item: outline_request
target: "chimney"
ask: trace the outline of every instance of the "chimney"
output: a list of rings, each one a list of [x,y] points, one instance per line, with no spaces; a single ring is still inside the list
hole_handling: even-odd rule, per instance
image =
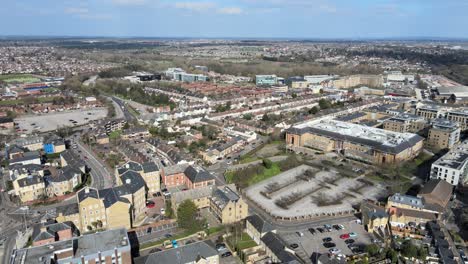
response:
[[[85,193],[88,194],[89,192],[89,187],[86,187],[85,189]]]

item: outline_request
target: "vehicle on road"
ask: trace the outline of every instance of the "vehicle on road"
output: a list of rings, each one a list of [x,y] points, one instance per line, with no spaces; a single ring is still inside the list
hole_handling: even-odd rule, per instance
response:
[[[172,236],[172,234],[168,234],[170,233],[163,235],[167,238],[173,237]]]
[[[178,244],[176,240],[172,240],[172,244],[173,248],[178,248]]]

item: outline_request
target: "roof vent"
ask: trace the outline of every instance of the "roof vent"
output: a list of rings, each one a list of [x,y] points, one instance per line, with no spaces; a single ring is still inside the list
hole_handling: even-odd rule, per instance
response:
[[[85,188],[85,193],[88,194],[89,192],[89,188],[87,188],[89,187]]]
[[[130,184],[131,183],[131,179],[127,179],[125,180],[126,184]]]

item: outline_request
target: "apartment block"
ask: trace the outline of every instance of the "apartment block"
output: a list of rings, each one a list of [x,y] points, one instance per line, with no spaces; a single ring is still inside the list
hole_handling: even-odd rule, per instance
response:
[[[464,142],[454,147],[446,154],[436,161],[437,162],[432,163],[430,175],[430,179],[440,179],[446,181],[451,184],[455,186],[460,185],[468,185],[468,141],[465,140]]]
[[[286,139],[287,147],[292,150],[301,152],[311,150],[327,152],[337,152],[349,158],[369,163],[376,164],[396,163],[411,160],[419,154],[423,146],[423,138],[415,134],[407,133],[401,133],[334,120],[322,120],[309,122],[292,127],[286,131]]]
[[[239,195],[235,190],[235,186],[225,186],[216,189],[210,199],[210,209],[221,222],[223,224],[227,224],[234,223],[240,221],[244,219],[248,216],[248,206],[246,202]]]
[[[132,161],[128,161],[128,162],[121,166],[116,168],[116,182],[122,184],[121,177],[124,173],[128,171],[132,171],[138,173],[143,179],[145,184],[148,189],[148,192],[152,194],[160,191],[160,181],[161,175],[159,167],[153,162],[148,162],[141,164],[137,162]]]
[[[383,128],[390,131],[404,133],[417,133],[423,130],[428,126],[428,122],[422,117],[410,114],[401,114],[397,116],[392,117],[388,119],[383,122]]]
[[[426,146],[431,149],[435,151],[439,151],[445,149],[450,149],[456,144],[460,141],[460,129],[458,123],[454,122],[444,119],[434,119],[432,122],[432,128],[430,128],[426,142]]]

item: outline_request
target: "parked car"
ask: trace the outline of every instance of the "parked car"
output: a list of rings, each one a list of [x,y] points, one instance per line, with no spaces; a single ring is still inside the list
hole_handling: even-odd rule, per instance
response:
[[[340,235],[340,238],[343,239],[349,239],[350,237],[350,235],[348,234],[344,234]]]
[[[308,230],[313,236],[316,232],[314,228],[309,228]]]
[[[336,247],[336,244],[331,242],[326,242],[328,243],[323,243],[323,246],[326,248],[332,248]]]
[[[332,254],[337,254],[341,252],[341,250],[337,248],[332,248],[328,251]]]
[[[357,234],[354,232],[352,232],[348,234],[350,238],[351,237],[357,237]]]
[[[168,234],[170,233],[163,235],[167,238],[173,237],[172,236],[172,234]]]
[[[323,233],[325,230],[322,228],[317,228],[317,230],[321,233]]]
[[[294,243],[290,245],[290,248],[295,249],[296,249],[300,246],[298,244]]]
[[[219,253],[220,252],[226,249],[226,245],[223,243],[218,243],[220,244],[216,244],[216,249]]]
[[[300,237],[303,237],[305,235],[303,233],[298,231],[298,232],[295,233]]]
[[[173,248],[178,248],[178,244],[176,240],[172,240],[172,244]]]
[[[347,244],[352,244],[356,241],[353,239],[346,239],[345,242]]]
[[[224,258],[232,256],[232,253],[228,251],[229,252],[226,252],[222,254],[221,255],[222,258]]]
[[[331,242],[332,240],[332,238],[330,237],[326,237],[321,240],[324,242]]]

